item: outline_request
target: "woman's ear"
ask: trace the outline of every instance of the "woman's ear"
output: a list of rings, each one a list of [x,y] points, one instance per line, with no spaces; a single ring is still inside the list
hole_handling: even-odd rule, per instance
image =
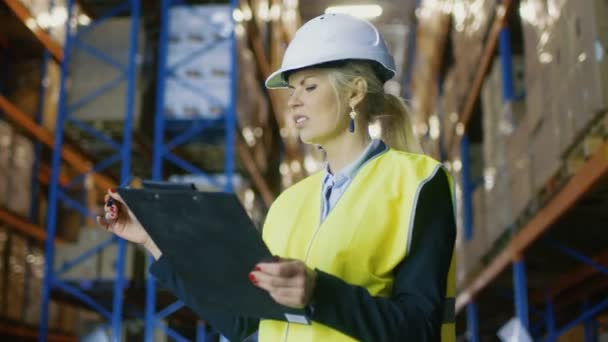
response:
[[[367,81],[362,77],[357,77],[352,81],[353,85],[351,88],[349,99],[349,107],[355,107],[362,102],[365,97],[367,93],[368,88]]]

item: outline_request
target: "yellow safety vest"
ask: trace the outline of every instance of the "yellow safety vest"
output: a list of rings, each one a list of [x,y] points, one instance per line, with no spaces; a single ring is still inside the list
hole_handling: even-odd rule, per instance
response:
[[[263,238],[273,254],[283,257],[302,260],[312,269],[316,268],[340,278],[349,283],[365,287],[372,296],[387,297],[391,295],[394,282],[393,269],[407,256],[412,230],[414,210],[421,186],[433,176],[441,164],[425,155],[402,152],[391,149],[365,164],[322,224],[320,223],[322,171],[310,176],[283,192],[273,204],[267,216],[263,231]],[[261,320],[258,339],[263,342],[298,341],[354,341],[350,337],[329,327],[313,321],[312,325],[304,325],[272,320]],[[452,258],[445,297],[453,297],[455,290],[454,258]],[[451,323],[442,325],[442,342],[455,341],[455,325]]]

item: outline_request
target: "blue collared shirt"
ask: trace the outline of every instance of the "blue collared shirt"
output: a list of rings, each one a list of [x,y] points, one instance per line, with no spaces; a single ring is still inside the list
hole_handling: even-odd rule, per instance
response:
[[[325,174],[322,185],[322,190],[321,223],[325,220],[329,213],[334,207],[363,165],[375,157],[388,150],[388,147],[380,139],[373,139],[361,155],[361,156],[341,170],[332,175],[327,162],[324,168]]]

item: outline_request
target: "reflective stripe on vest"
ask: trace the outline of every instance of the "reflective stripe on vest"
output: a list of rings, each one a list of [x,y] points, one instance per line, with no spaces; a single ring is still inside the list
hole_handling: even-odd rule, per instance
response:
[[[393,270],[407,255],[410,243],[413,212],[421,186],[433,176],[441,166],[439,162],[423,155],[390,150],[364,165],[323,223],[319,225],[322,173],[314,174],[288,189],[273,203],[266,220],[263,232],[264,239],[273,254],[302,260],[311,268],[316,268],[339,277],[349,283],[365,287],[372,296],[387,297],[391,295],[394,283]],[[333,329],[315,322],[310,325],[292,324],[271,320],[264,320],[260,323],[259,338],[260,342],[293,341],[353,341],[353,339]],[[455,330],[453,320],[453,300],[446,300],[446,312],[442,332],[442,342],[455,341]],[[445,298],[454,298],[455,288],[454,261],[452,258]]]

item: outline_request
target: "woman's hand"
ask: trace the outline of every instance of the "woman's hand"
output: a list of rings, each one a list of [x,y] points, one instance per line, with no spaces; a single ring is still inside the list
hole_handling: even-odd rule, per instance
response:
[[[157,259],[163,254],[161,252],[140,223],[118,193],[110,189],[104,197],[104,203],[108,203],[111,198],[111,205],[104,204],[104,217],[97,216],[97,220],[98,224],[104,227],[108,231],[128,241],[142,245],[145,248]]]
[[[310,302],[316,283],[316,272],[305,265],[302,261],[281,259],[277,262],[265,263],[260,263],[256,265],[255,270],[249,274],[249,279],[254,285],[267,291],[276,302],[289,307],[298,308],[303,308]]]

